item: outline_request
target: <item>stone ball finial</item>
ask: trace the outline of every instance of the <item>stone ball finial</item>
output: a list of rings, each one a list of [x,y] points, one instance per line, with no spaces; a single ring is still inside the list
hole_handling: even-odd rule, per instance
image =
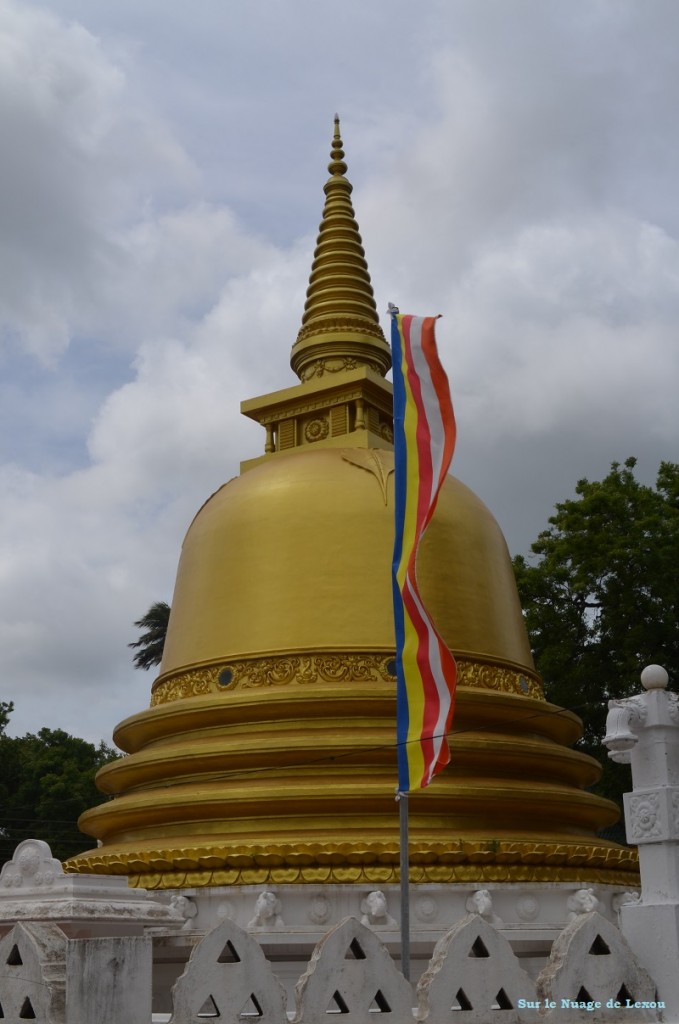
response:
[[[667,671],[661,666],[652,664],[644,668],[640,676],[643,687],[647,690],[662,689],[667,689],[669,678]]]

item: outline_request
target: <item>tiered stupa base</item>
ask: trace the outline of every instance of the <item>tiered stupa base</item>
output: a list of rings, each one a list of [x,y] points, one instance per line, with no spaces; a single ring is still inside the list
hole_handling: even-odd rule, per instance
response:
[[[116,741],[132,753],[103,770],[98,784],[117,797],[87,812],[82,824],[105,845],[70,860],[67,870],[128,875],[131,885],[154,889],[212,886],[350,885],[376,888],[399,882],[399,813],[395,798],[394,701],[392,680],[343,681],[340,686],[320,681],[272,686],[264,699],[260,688],[241,686],[236,678],[233,691],[166,701],[124,722],[116,733]],[[563,883],[633,887],[638,883],[636,852],[596,838],[596,830],[616,819],[617,808],[580,788],[596,776],[596,763],[566,746],[578,729],[577,718],[537,699],[467,686],[460,686],[451,764],[428,789],[410,795],[410,882],[420,884]],[[352,730],[339,732],[333,727],[351,709]],[[488,667],[482,678],[498,679]],[[387,656],[374,662],[385,669]]]

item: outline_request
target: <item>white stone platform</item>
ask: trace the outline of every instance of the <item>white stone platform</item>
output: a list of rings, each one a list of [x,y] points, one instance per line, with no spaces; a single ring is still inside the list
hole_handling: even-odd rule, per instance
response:
[[[12,859],[4,864],[0,873],[0,939],[18,922],[31,921],[57,924],[70,938],[142,934],[148,926],[162,927],[167,933],[178,930],[185,924],[185,918],[176,901],[149,895],[145,890],[129,889],[126,877],[66,874],[60,861],[54,858],[47,843],[33,838],[18,844]]]

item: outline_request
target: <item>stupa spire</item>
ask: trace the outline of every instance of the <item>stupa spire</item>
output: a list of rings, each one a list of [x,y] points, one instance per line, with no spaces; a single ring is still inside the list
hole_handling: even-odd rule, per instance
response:
[[[314,255],[301,328],[292,349],[291,366],[302,381],[331,372],[354,369],[359,366],[367,366],[384,376],[391,365],[390,351],[381,329],[366,259],[351,200],[352,185],[346,177],[347,165],[345,161],[338,114],[335,114],[329,167],[330,177],[323,188],[326,197]]]

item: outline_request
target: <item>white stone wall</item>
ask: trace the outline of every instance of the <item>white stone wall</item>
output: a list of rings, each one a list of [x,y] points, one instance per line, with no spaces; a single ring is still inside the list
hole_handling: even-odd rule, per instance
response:
[[[470,913],[441,938],[415,992],[402,975],[376,932],[354,918],[347,918],[322,937],[296,987],[294,1003],[286,1005],[285,992],[256,938],[228,918],[197,942],[171,993],[167,1011],[152,1016],[153,983],[152,940],[147,936],[71,939],[54,923],[17,923],[0,942],[0,1020],[5,1024],[31,1019],[43,1024],[151,1024],[152,1020],[183,1024],[201,1024],[210,1020],[241,1024],[253,1017],[263,1024],[324,1024],[330,1012],[342,1014],[343,1024],[375,1024],[383,1013],[385,1024],[451,1024],[520,1024],[524,1022],[599,1022],[673,1021],[655,1006],[655,984],[637,961],[618,929],[596,912],[577,915],[556,941],[549,961],[535,983],[522,968],[508,941],[482,916]]]

